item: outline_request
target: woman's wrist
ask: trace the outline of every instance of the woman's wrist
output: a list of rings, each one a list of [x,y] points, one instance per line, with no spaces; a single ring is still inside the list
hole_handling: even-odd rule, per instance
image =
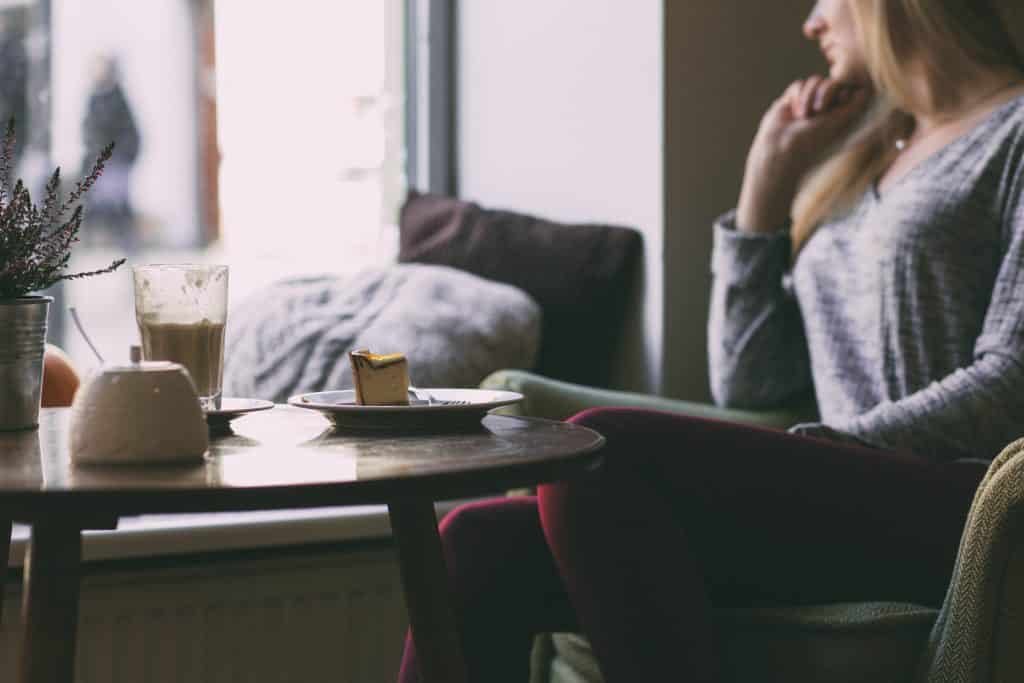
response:
[[[746,167],[740,196],[737,206],[737,228],[743,232],[760,233],[777,232],[789,223],[792,206],[799,183],[790,180],[791,173],[777,159],[774,164],[762,158],[763,154],[757,154],[758,150],[754,149]]]
[[[737,206],[736,218],[737,228],[742,232],[756,233],[760,234],[777,232],[789,224],[793,197],[790,193],[783,191],[779,188],[769,194],[767,192],[757,193],[746,191],[742,192]]]

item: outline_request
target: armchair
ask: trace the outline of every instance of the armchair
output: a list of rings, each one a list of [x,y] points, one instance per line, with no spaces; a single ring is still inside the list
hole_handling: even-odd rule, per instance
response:
[[[722,651],[723,682],[905,683],[999,683],[1024,680],[1024,652],[1015,641],[1024,637],[1024,536],[1016,531],[1024,516],[1024,438],[1007,446],[992,463],[975,496],[965,529],[949,592],[940,610],[904,603],[856,603],[773,609],[719,610],[715,626]],[[508,413],[562,420],[586,408],[600,406],[642,407],[758,425],[784,427],[807,419],[814,411],[761,413],[718,409],[712,406],[627,392],[605,390],[557,381],[524,371],[503,370],[486,377],[481,387],[517,391],[526,397],[520,404],[504,409]],[[590,647],[580,634],[548,634],[538,637],[533,654],[531,683],[600,683],[601,678]]]

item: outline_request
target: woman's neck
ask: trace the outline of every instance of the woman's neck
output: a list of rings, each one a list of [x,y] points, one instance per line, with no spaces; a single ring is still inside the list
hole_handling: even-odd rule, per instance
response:
[[[904,136],[896,140],[894,155],[876,182],[876,190],[884,194],[892,184],[926,159],[967,132],[1003,103],[1024,93],[1024,75],[1011,70],[989,70],[970,79],[948,79],[945,93],[947,105],[930,107],[922,106],[918,112],[910,108],[905,112],[912,118]],[[926,80],[918,78],[914,81],[922,86],[915,93],[911,93],[915,100],[928,102],[927,96],[935,93],[925,88]]]
[[[915,136],[927,135],[932,131],[967,121],[985,113],[1009,98],[1024,81],[1024,74],[1012,68],[986,68],[976,67],[950,77],[941,84],[935,84],[930,79],[922,77],[914,80],[919,84],[914,101],[930,104],[919,106],[908,112],[915,121]]]

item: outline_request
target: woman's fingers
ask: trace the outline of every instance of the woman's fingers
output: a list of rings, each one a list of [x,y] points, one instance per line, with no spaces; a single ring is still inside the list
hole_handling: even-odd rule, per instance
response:
[[[870,99],[866,88],[859,88],[851,91],[849,95],[844,95],[842,100],[836,102],[834,106],[821,115],[821,124],[827,130],[833,131],[846,129],[857,115],[863,112]]]
[[[824,79],[821,76],[815,75],[810,77],[803,82],[799,96],[799,103],[797,109],[797,116],[800,118],[807,118],[812,115],[812,108],[817,91]]]
[[[818,87],[815,94],[813,109],[813,114],[817,114],[828,110],[838,103],[839,98],[845,87],[837,81],[830,79],[825,79]]]
[[[796,81],[790,85],[777,102],[781,102],[788,105],[793,118],[800,119],[806,119],[828,111],[834,107],[849,102],[851,96],[857,89],[847,84],[828,78],[815,75],[803,80]]]
[[[780,99],[793,108],[795,113],[795,106],[798,101],[804,82],[803,80],[799,80],[793,82],[782,95]]]
[[[815,148],[828,145],[841,130],[848,127],[853,118],[863,110],[863,106],[856,106],[851,96],[854,89],[848,84],[841,84],[821,76],[813,76],[792,83],[763,116],[750,154],[755,157],[773,150],[769,156],[776,155],[788,158],[790,152],[800,155]]]
[[[859,87],[861,88],[847,88],[846,93],[836,107],[841,111],[841,113],[847,116],[854,115],[863,111],[871,100],[871,94],[868,88]]]
[[[813,156],[827,149],[851,128],[858,117],[863,113],[870,98],[867,89],[858,89],[844,101],[838,101],[830,108],[808,117],[795,120],[787,128],[786,138],[788,147],[792,153],[798,156]]]
[[[788,118],[797,118],[797,110],[796,106],[803,81],[794,81],[773,104],[773,109],[780,110],[788,113]]]

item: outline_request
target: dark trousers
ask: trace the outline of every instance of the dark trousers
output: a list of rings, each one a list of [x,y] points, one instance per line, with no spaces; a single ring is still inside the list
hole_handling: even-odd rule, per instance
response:
[[[525,683],[533,634],[578,630],[588,637],[608,683],[644,680],[714,681],[716,661],[710,610],[714,607],[779,606],[854,601],[901,601],[936,606],[943,601],[971,500],[988,464],[981,460],[935,463],[913,454],[871,449],[765,429],[644,410],[595,408],[571,419],[605,435],[604,466],[585,477],[540,487],[537,497],[500,499],[464,505],[447,515],[440,528],[471,681]],[[408,637],[399,681],[419,681],[414,649]]]

